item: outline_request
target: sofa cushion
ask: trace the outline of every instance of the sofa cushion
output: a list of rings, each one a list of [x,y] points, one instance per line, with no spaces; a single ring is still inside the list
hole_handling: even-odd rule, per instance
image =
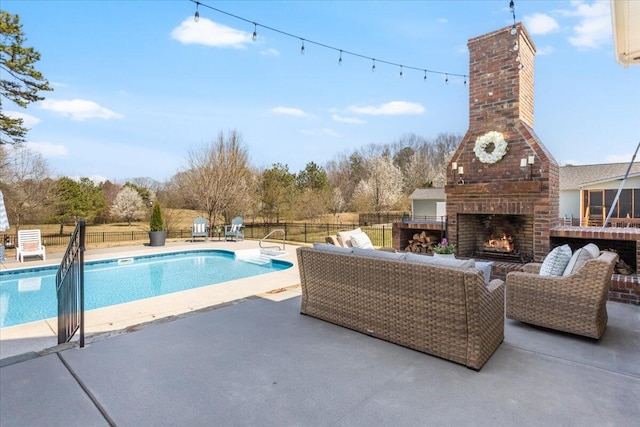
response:
[[[351,235],[363,232],[360,228],[356,228],[356,229],[348,231],[342,231],[337,233],[338,240],[342,246],[349,247],[353,246],[352,245],[350,239],[351,239]]]
[[[353,249],[353,253],[357,255],[361,255],[380,258],[389,259],[396,259],[398,260],[405,259],[405,254],[401,252],[396,253],[387,251],[381,251],[373,249],[366,249],[355,247]]]
[[[476,261],[475,264],[475,268],[481,270],[483,273],[485,284],[489,284],[490,280],[490,278],[493,262],[480,262]]]
[[[458,259],[446,257],[435,257],[426,255],[422,255],[413,253],[406,253],[405,258],[408,261],[413,262],[417,262],[427,264],[442,265],[447,266],[465,268],[475,268],[475,259]]]
[[[351,235],[350,241],[352,247],[356,248],[369,249],[373,249],[374,247],[371,241],[366,233],[362,232],[360,233],[356,233]]]
[[[568,244],[567,244],[554,248],[545,258],[540,269],[540,276],[562,276],[572,256],[572,251]]]
[[[595,244],[589,244],[584,247],[577,249],[573,254],[562,275],[567,276],[573,273],[578,271],[588,260],[597,258],[599,254],[599,250]],[[593,256],[595,252],[596,253],[596,248],[598,255]],[[587,246],[591,246],[588,249]]]
[[[339,246],[331,245],[333,244],[314,243],[313,245],[314,249],[330,252],[345,253],[351,253],[353,252],[353,248],[347,248]]]

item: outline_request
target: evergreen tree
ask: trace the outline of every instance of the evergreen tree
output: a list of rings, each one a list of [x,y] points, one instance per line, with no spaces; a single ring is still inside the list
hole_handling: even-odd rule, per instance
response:
[[[0,9],[0,137],[0,144],[14,144],[24,142],[28,129],[23,126],[23,119],[10,117],[4,113],[2,104],[5,98],[20,107],[24,108],[31,103],[45,99],[38,93],[52,90],[47,80],[33,66],[40,58],[40,53],[33,48],[24,46],[25,39],[18,15],[13,15]]]

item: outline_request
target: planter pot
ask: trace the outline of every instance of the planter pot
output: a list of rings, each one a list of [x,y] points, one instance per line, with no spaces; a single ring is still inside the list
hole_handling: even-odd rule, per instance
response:
[[[455,254],[444,254],[434,253],[433,256],[435,257],[442,258],[446,258],[455,259]]]
[[[165,244],[166,239],[167,235],[167,231],[150,231],[149,234],[150,244],[148,245],[153,246],[164,246]]]

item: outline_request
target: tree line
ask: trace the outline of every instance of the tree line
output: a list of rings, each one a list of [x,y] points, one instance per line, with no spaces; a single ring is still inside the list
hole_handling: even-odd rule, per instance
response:
[[[73,179],[66,176],[54,178],[45,159],[38,153],[21,144],[0,145],[0,182],[11,223],[17,227],[29,223],[58,223],[62,234],[65,224],[73,224],[82,218],[89,223],[133,222],[148,218],[152,202],[157,199],[165,208],[188,209],[202,212],[212,224],[224,224],[237,215],[256,221],[280,222],[298,219],[313,221],[330,212],[337,217],[343,212],[384,212],[392,210],[408,210],[410,206],[409,196],[416,187],[441,186],[445,183],[445,169],[450,156],[461,140],[460,135],[442,134],[430,141],[414,134],[408,134],[389,144],[373,144],[350,152],[338,154],[323,167],[310,160],[301,171],[294,172],[285,164],[276,163],[267,169],[258,169],[250,164],[248,150],[239,131],[233,130],[226,134],[222,132],[213,141],[191,149],[186,155],[185,166],[164,183],[150,178],[132,178],[123,183],[108,181],[96,183],[87,177]],[[171,228],[171,214],[167,211],[167,226]]]

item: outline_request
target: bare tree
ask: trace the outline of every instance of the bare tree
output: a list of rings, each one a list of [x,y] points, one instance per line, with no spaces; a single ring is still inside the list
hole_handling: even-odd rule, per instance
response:
[[[16,229],[20,227],[26,217],[33,220],[40,220],[47,202],[53,184],[47,163],[40,154],[22,145],[7,145],[0,146],[1,153],[0,158],[0,185],[5,195],[5,201],[8,212]]]
[[[144,203],[142,198],[136,190],[129,186],[124,186],[118,193],[115,198],[111,207],[111,212],[113,215],[125,218],[130,226],[132,220],[141,218],[144,214]]]
[[[370,162],[370,174],[368,178],[359,183],[354,192],[356,198],[366,196],[375,212],[381,212],[390,210],[398,201],[402,195],[403,181],[402,173],[398,167],[394,165],[390,157],[386,156],[374,157]]]
[[[249,167],[247,151],[242,142],[241,134],[234,130],[226,136],[221,131],[216,141],[189,151],[185,169],[174,177],[183,195],[195,203],[197,208],[206,212],[209,222],[213,225],[218,218],[224,218],[226,223],[232,217],[243,212],[249,202],[251,195],[251,171]]]

